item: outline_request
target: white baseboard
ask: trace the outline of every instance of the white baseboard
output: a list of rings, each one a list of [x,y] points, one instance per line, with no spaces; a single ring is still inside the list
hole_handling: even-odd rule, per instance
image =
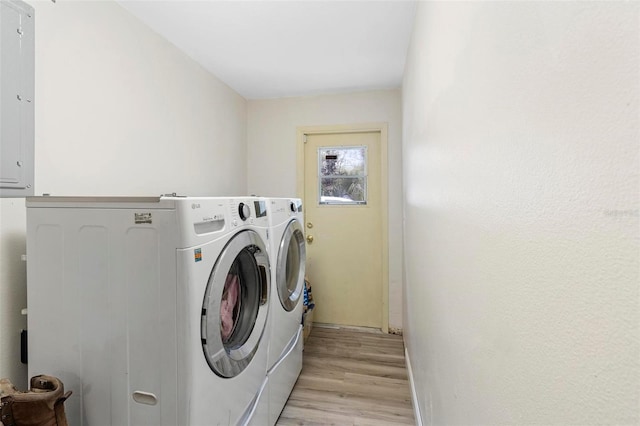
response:
[[[410,384],[412,398],[412,402],[414,410],[414,414],[417,426],[423,426],[423,423],[419,405],[418,403],[415,385],[412,368],[409,355],[405,346],[405,357],[408,373]]]

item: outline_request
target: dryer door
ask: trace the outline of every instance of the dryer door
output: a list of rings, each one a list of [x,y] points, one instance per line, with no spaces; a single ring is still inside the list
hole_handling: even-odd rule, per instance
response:
[[[280,301],[284,309],[288,311],[292,311],[300,300],[303,289],[305,272],[306,254],[306,249],[302,227],[298,220],[292,220],[288,225],[281,240],[278,252],[276,274],[277,288]]]
[[[261,237],[255,231],[245,230],[235,235],[225,247],[216,262],[210,275],[204,297],[202,309],[201,328],[202,347],[208,364],[217,375],[227,378],[236,376],[248,366],[261,343],[266,344],[266,339],[262,341],[265,328],[269,304],[268,300],[270,281],[270,267],[266,247]]]

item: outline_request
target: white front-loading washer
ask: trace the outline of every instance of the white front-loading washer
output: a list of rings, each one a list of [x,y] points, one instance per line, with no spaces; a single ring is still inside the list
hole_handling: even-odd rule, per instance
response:
[[[136,197],[105,198],[32,197],[27,199],[27,219],[29,376],[44,373],[59,377],[74,395],[65,403],[70,425],[206,425],[265,424],[268,420],[267,380],[270,273],[268,226],[264,205],[251,198]]]
[[[270,333],[268,364],[269,414],[269,424],[275,424],[289,397],[302,368],[303,331],[302,324],[304,280],[305,276],[306,251],[303,228],[303,220],[302,203],[300,199],[284,198],[266,198],[271,234],[272,283],[271,300],[271,310],[269,323]]]

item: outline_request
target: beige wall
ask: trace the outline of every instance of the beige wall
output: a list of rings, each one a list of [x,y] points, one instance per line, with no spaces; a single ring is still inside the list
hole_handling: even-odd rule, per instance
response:
[[[640,4],[632,2],[419,2],[403,87],[403,133],[406,278],[405,335],[423,424],[636,424],[640,423],[639,307],[640,234],[639,213],[639,133]]]
[[[71,1],[67,2],[32,1],[36,14],[36,91],[35,192],[57,195],[158,195],[171,192],[188,195],[226,195],[246,193],[246,101],[112,1],[86,2]],[[26,369],[19,363],[19,331],[27,325],[19,311],[26,305],[26,266],[19,258],[25,251],[25,216],[24,199],[2,199],[0,207],[0,377],[9,377],[22,387],[26,386]]]
[[[293,98],[248,101],[248,188],[250,193],[266,196],[293,196],[297,195],[296,180],[296,127],[383,122],[388,123],[388,137],[389,245],[389,327],[402,328],[402,223],[401,196],[402,192],[401,169],[401,115],[399,90],[384,90],[346,94]]]

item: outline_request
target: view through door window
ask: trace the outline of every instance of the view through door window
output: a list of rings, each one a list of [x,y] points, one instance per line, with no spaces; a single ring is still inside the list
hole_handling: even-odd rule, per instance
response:
[[[332,204],[351,205],[349,204],[367,205],[367,146],[354,146],[352,147],[322,147],[318,148],[319,198],[318,202],[322,205]]]

